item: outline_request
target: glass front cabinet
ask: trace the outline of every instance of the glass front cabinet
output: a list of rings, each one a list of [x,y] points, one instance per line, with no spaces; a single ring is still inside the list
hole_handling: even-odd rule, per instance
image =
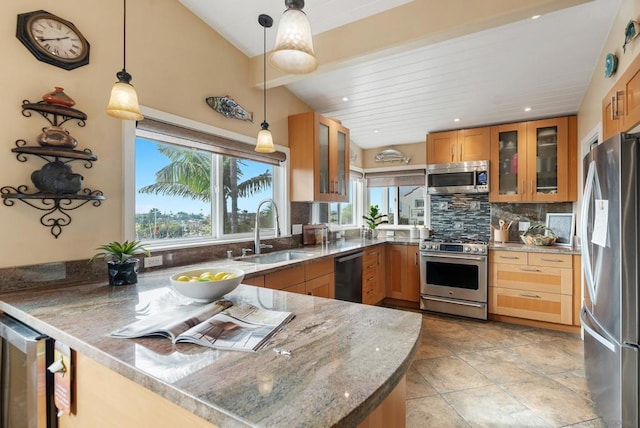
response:
[[[575,201],[577,197],[577,161],[576,122],[575,117],[562,117],[528,122],[494,126],[491,130],[492,143],[490,197],[490,202],[554,202]]]
[[[292,201],[349,202],[349,130],[336,121],[313,112],[289,116],[289,142],[291,163],[290,168],[290,193]]]

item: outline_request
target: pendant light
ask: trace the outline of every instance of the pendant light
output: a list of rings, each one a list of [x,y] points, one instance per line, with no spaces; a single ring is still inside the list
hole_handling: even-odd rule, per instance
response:
[[[318,66],[313,47],[311,29],[307,16],[302,10],[304,7],[304,0],[285,0],[285,4],[287,8],[284,12],[279,23],[275,44],[268,61],[276,68],[283,72],[293,74],[305,74],[314,71]]]
[[[139,109],[138,98],[135,89],[131,84],[132,76],[126,70],[126,0],[123,0],[124,4],[123,21],[124,19],[123,42],[123,69],[116,74],[118,80],[114,85],[112,89],[110,99],[106,110],[107,114],[118,119],[129,120],[141,120],[144,118]]]
[[[256,146],[254,150],[261,153],[271,153],[275,152],[272,135],[268,128],[269,126],[266,120],[266,51],[266,29],[271,27],[273,23],[272,19],[269,15],[261,14],[258,20],[259,24],[263,27],[263,96],[264,119],[261,125],[261,129],[258,134]]]

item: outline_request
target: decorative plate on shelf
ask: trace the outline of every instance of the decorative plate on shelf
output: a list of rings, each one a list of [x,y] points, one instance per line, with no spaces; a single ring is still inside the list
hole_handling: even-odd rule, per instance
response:
[[[613,54],[609,52],[606,56],[605,63],[605,77],[608,78],[610,77],[616,72],[618,63],[617,57]]]

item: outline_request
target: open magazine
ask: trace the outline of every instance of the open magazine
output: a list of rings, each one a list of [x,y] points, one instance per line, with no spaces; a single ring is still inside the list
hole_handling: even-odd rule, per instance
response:
[[[184,307],[170,312],[146,317],[111,333],[111,337],[132,338],[158,335],[171,339],[173,343],[189,342],[218,349],[253,351],[260,349],[280,328],[294,317],[294,313],[269,310],[246,303],[235,304],[228,300],[222,299],[200,307]]]

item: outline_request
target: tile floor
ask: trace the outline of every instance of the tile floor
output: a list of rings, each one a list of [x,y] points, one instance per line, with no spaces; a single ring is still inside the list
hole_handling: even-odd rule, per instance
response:
[[[605,427],[594,410],[587,388],[583,365],[583,346],[578,335],[490,321],[489,322],[424,313],[422,342],[412,366],[407,374],[407,427]]]

